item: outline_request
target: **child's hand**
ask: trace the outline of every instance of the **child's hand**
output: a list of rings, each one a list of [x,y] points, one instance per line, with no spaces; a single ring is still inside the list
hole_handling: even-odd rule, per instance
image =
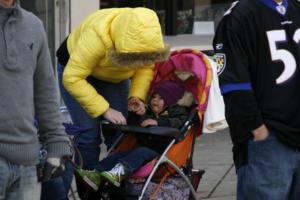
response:
[[[158,122],[156,120],[152,119],[147,119],[143,121],[143,122],[139,125],[143,127],[152,126],[157,126],[158,124]]]
[[[139,115],[143,115],[145,112],[145,106],[143,102],[139,99],[136,97],[131,97],[128,101],[128,110],[133,112]]]

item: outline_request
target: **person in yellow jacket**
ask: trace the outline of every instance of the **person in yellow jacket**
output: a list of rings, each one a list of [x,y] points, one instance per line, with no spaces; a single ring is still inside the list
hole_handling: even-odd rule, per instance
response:
[[[155,12],[146,8],[113,8],[98,10],[87,17],[67,38],[61,45],[57,52],[58,64],[58,74],[62,96],[71,116],[74,125],[78,128],[80,133],[75,138],[75,142],[78,147],[83,158],[83,169],[92,169],[99,159],[101,138],[99,132],[99,121],[102,117],[116,124],[126,124],[126,120],[127,108],[139,114],[144,113],[144,103],[153,75],[153,67],[155,62],[163,61],[167,59],[169,55],[170,47],[163,42],[163,38],[158,18]],[[112,144],[116,137],[114,134],[104,131],[105,142],[108,147]]]

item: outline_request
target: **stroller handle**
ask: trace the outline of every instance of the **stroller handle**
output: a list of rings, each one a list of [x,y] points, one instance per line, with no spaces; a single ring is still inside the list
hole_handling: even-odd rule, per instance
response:
[[[124,125],[114,124],[106,120],[102,120],[101,123],[102,128],[109,129],[107,130],[112,130],[121,131],[125,133],[132,133],[141,134],[154,135],[172,138],[176,138],[181,134],[180,130],[175,128],[169,127],[157,126],[143,127],[128,125]]]

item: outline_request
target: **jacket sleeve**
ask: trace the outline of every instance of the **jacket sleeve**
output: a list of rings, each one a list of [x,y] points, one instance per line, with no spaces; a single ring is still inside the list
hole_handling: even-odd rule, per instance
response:
[[[252,64],[255,57],[251,50],[251,41],[245,33],[247,29],[240,20],[230,16],[225,16],[218,26],[213,45],[216,53],[216,59],[219,76],[220,86],[221,92],[224,97],[225,107],[225,113],[230,129],[235,131],[234,136],[237,141],[244,137],[248,137],[250,132],[263,124],[261,113],[255,95],[255,91],[252,87],[251,70]]]
[[[71,155],[71,147],[69,139],[64,130],[62,126],[61,119],[61,114],[59,110],[59,98],[53,66],[52,66],[48,47],[46,39],[46,35],[43,28],[42,23],[40,26],[41,32],[43,32],[43,37],[41,37],[41,45],[39,48],[39,53],[37,59],[37,64],[34,75],[34,94],[35,116],[39,123],[39,131],[41,142],[46,146],[48,153],[48,157],[60,157],[66,155]]]
[[[182,106],[172,106],[174,107],[170,107],[167,111],[168,113],[165,115],[160,115],[157,120],[158,122],[158,126],[166,126],[175,128],[179,128],[183,125],[187,118],[188,113],[187,108],[186,108]]]
[[[66,89],[80,104],[87,112],[91,116],[95,118],[99,116],[105,112],[109,107],[109,103],[100,95],[97,92],[91,84],[87,82],[86,78],[91,74],[94,68],[99,62],[100,58],[104,56],[105,52],[105,47],[97,33],[93,27],[89,27],[84,31],[83,31],[75,48],[71,53],[70,58],[66,67],[63,74],[63,84]]]
[[[150,85],[151,82],[153,78],[153,66],[145,68],[147,67],[141,69],[137,69],[134,75],[131,80],[131,85],[129,93],[129,97],[137,97],[142,100],[145,101]]]

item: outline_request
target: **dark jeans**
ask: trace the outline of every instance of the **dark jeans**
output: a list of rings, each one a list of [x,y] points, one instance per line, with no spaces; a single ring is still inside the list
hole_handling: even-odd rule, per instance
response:
[[[268,137],[262,141],[248,141],[248,163],[238,169],[237,173],[238,177],[237,194],[237,200],[295,200],[300,198],[300,155],[299,151],[291,148],[278,141],[274,134],[270,132]]]
[[[138,147],[132,150],[121,152],[117,152],[110,155],[102,160],[96,165],[95,164],[95,169],[99,171],[108,171],[114,167],[117,163],[121,163],[125,165],[127,168],[129,175],[133,173],[145,164],[155,158],[158,154],[157,152],[149,148],[145,147]]]
[[[58,64],[57,68],[58,72],[58,78],[60,90],[65,104],[67,107],[72,120],[74,125],[81,127],[86,131],[75,136],[74,139],[74,143],[78,148],[82,156],[83,160],[83,169],[92,169],[94,165],[98,163],[99,160],[101,139],[100,134],[100,123],[101,117],[95,118],[90,117],[77,101],[64,89],[62,82],[62,77],[64,66]],[[100,94],[108,101],[111,107],[123,113],[124,116],[127,116],[127,100],[129,89],[130,80],[124,80],[117,84],[109,83],[104,81],[98,80],[92,77],[88,77],[87,80],[96,90]],[[109,148],[118,137],[118,133],[110,131],[101,132],[106,140],[104,141],[108,148]],[[73,174],[74,170],[75,169],[71,168],[65,173]],[[78,164],[79,157],[77,153],[75,153],[75,160]]]
[[[68,198],[67,193],[65,187],[60,187],[64,185],[64,181],[62,177],[57,177],[46,182],[42,183],[42,187],[41,200],[54,200],[52,199],[61,200],[67,200]]]

